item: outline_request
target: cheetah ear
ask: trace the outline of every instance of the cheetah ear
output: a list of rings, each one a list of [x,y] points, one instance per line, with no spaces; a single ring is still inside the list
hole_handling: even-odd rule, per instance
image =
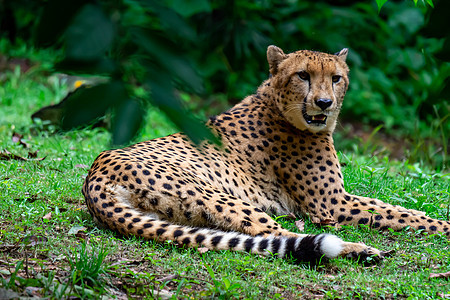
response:
[[[343,61],[347,61],[346,60],[348,53],[348,48],[343,48],[342,50],[334,54],[336,55],[342,59]]]
[[[276,46],[272,45],[270,45],[267,50],[267,57],[269,65],[271,75],[275,75],[276,74],[278,70],[278,66],[280,62],[287,58],[287,56],[283,51],[282,49]]]

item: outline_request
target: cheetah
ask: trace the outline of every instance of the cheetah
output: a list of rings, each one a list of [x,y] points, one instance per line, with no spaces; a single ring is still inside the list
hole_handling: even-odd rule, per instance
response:
[[[344,49],[334,55],[306,50],[286,54],[277,46],[269,46],[267,52],[270,77],[251,95],[227,111],[209,119],[207,124],[222,143],[217,144],[207,141],[195,146],[183,132],[139,143],[123,149],[104,151],[95,160],[83,184],[83,193],[90,213],[97,223],[126,236],[130,235],[162,242],[169,240],[188,247],[206,247],[212,250],[233,250],[294,259],[299,262],[315,262],[340,256],[365,259],[370,256],[377,259],[383,258],[387,253],[361,243],[346,242],[331,234],[308,235],[291,232],[281,227],[270,215],[298,214],[309,217],[313,223],[326,223],[338,226],[366,224],[374,229],[383,230],[390,228],[397,230],[407,227],[424,230],[431,233],[442,232],[449,236],[450,222],[431,219],[421,212],[388,204],[376,199],[351,195],[345,191],[339,162],[334,148],[332,134],[349,84],[347,60],[348,49]]]

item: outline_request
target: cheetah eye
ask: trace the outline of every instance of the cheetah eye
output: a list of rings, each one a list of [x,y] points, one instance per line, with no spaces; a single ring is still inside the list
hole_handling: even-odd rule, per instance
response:
[[[341,78],[341,76],[339,75],[336,75],[332,76],[332,82],[335,83],[339,82]]]
[[[310,75],[305,71],[301,71],[297,73],[300,78],[301,79],[306,81],[310,79]]]

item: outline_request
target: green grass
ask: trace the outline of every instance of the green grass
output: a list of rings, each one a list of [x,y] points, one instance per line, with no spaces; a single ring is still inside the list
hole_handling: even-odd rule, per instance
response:
[[[67,297],[91,298],[132,297],[151,299],[158,297],[169,298],[265,299],[269,298],[304,299],[313,298],[375,299],[384,298],[435,299],[450,297],[448,280],[441,278],[429,278],[430,273],[450,272],[450,242],[445,237],[410,231],[380,233],[365,227],[345,227],[338,231],[330,228],[318,228],[306,219],[305,231],[309,233],[332,232],[348,241],[362,242],[383,250],[395,250],[394,255],[375,266],[364,266],[345,259],[334,259],[328,264],[313,268],[308,265],[296,265],[284,260],[228,251],[199,253],[196,249],[181,249],[172,243],[161,244],[130,238],[117,238],[112,232],[97,228],[88,213],[80,189],[90,165],[101,151],[109,147],[109,135],[104,129],[90,129],[61,133],[54,133],[41,130],[42,124],[32,124],[30,115],[42,106],[57,102],[64,97],[66,88],[55,78],[47,78],[38,72],[23,74],[17,69],[2,76],[0,95],[0,152],[8,151],[27,160],[0,160],[0,208],[2,215],[0,222],[0,295],[6,291],[15,297],[32,295],[57,299]],[[426,166],[374,157],[356,156],[350,153],[340,154],[347,191],[360,195],[376,197],[390,203],[424,211],[433,218],[448,219],[450,202],[449,175],[428,170]],[[149,113],[147,125],[140,136],[142,140],[170,134],[176,130],[170,122],[155,109]],[[281,218],[280,222],[286,228],[296,231],[293,220]],[[28,148],[12,140],[13,132],[23,135],[22,141]],[[37,150],[37,158],[27,158]]]

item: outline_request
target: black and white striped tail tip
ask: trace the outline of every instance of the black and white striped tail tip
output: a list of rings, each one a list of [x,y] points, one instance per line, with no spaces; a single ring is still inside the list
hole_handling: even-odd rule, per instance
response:
[[[342,252],[343,248],[343,241],[336,236],[329,234],[320,234],[318,235],[313,235],[305,237],[301,240],[299,244],[296,248],[291,254],[293,259],[294,259],[298,262],[308,262],[312,264],[316,264],[338,256]]]

